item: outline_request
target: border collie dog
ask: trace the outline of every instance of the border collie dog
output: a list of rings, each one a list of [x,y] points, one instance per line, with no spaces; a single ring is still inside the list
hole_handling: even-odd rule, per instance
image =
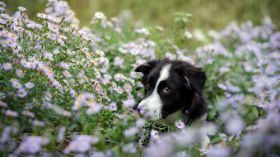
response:
[[[207,106],[205,100],[203,96],[203,90],[206,79],[206,75],[201,68],[196,67],[187,62],[181,61],[172,61],[168,59],[161,60],[153,60],[139,66],[135,70],[136,72],[140,72],[143,74],[142,83],[145,89],[145,94],[144,98],[138,105],[134,106],[134,109],[149,119],[156,120],[161,119],[166,120],[174,117],[178,118],[179,114],[181,119],[186,123],[184,124],[190,124],[194,120],[198,119],[207,112]]]

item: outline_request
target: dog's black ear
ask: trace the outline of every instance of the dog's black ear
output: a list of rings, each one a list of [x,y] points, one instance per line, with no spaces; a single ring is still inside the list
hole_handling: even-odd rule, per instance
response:
[[[186,85],[187,86],[193,90],[194,90],[194,95],[191,103],[186,106],[187,111],[189,115],[188,115],[191,121],[200,117],[205,113],[207,112],[207,105],[203,96],[203,92],[205,83],[207,78],[205,72],[200,68],[194,66],[186,62],[181,62],[178,65],[177,69],[179,73],[184,78]]]
[[[150,61],[137,67],[135,70],[137,72],[143,72],[141,73],[146,74],[150,72],[155,66],[159,61],[157,60],[154,60]]]
[[[193,67],[185,67],[184,70],[184,78],[189,86],[193,89],[200,95],[204,94],[203,93],[204,86],[207,78],[205,72],[203,72],[201,68]]]
[[[203,93],[204,86],[207,78],[205,72],[200,68],[194,66],[187,62],[180,62],[176,69],[178,69],[177,70],[181,76],[183,76],[186,82],[186,85],[193,89],[196,92],[200,95],[204,94]]]

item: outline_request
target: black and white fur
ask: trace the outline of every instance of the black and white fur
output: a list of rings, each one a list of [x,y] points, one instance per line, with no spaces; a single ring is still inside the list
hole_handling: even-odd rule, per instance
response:
[[[204,115],[207,111],[207,106],[204,99],[203,94],[204,85],[206,80],[206,75],[201,68],[196,67],[187,62],[181,61],[172,61],[168,59],[161,60],[153,60],[146,63],[137,67],[134,71],[143,73],[142,82],[145,88],[145,94],[144,98],[134,109],[138,110],[141,113],[153,120],[162,119],[167,119],[175,114],[181,113],[183,119],[186,124]]]

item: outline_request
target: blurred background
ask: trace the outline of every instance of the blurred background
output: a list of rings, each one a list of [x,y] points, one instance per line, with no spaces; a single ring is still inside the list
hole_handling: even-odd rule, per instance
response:
[[[191,26],[192,27],[204,30],[215,29],[220,30],[230,22],[233,21],[245,21],[250,20],[257,24],[261,22],[262,18],[268,16],[279,26],[280,22],[279,10],[280,8],[280,0],[217,0],[213,1],[207,0],[67,0],[71,8],[75,11],[76,15],[80,20],[81,25],[88,25],[96,11],[104,12],[109,17],[116,16],[124,10],[129,10],[134,20],[140,20],[144,23],[163,26],[164,28],[168,28],[173,23],[174,13],[182,11],[193,14]],[[9,12],[13,12],[16,11],[18,6],[22,6],[26,7],[28,13],[31,18],[35,18],[37,13],[44,11],[44,7],[48,0],[4,0],[8,7]]]

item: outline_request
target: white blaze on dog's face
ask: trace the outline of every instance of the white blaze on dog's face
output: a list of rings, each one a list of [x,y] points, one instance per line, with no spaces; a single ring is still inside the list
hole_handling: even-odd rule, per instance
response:
[[[146,117],[154,120],[162,118],[165,119],[170,115],[177,112],[181,111],[183,113],[191,113],[188,115],[191,119],[195,119],[203,115],[206,111],[207,107],[204,101],[202,94],[203,89],[206,78],[205,73],[199,68],[195,67],[187,62],[175,61],[171,61],[167,59],[162,60],[154,60],[146,63],[136,68],[135,72],[142,72],[143,74],[142,82],[145,88],[145,95],[142,101],[137,105],[134,108]]]
[[[142,100],[139,104],[138,107],[140,109],[140,113],[141,112],[152,119],[158,119],[161,117],[161,113],[162,107],[163,105],[160,97],[157,91],[158,91],[158,87],[160,83],[161,82],[165,80],[169,77],[170,67],[171,69],[171,64],[167,64],[161,69],[160,74],[160,75],[157,81],[154,89],[151,95]]]

